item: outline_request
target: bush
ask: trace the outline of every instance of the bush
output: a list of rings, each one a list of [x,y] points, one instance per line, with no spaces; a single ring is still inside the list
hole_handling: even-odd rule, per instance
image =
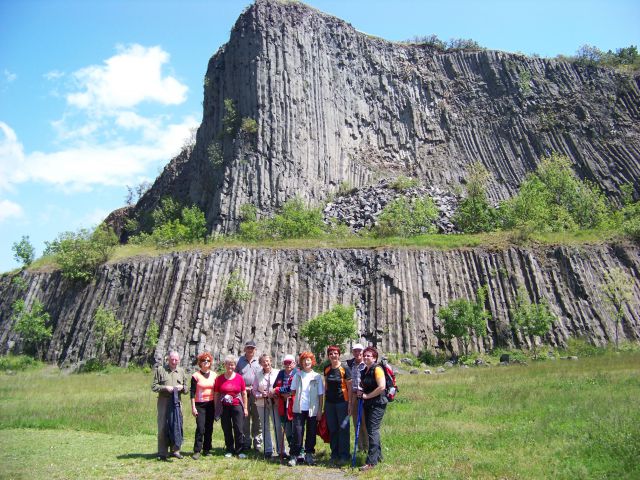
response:
[[[466,197],[460,203],[452,220],[459,230],[465,233],[476,233],[492,231],[497,227],[497,211],[489,203],[486,193],[486,187],[489,176],[489,173],[482,163],[476,162],[469,166],[469,176],[466,186]]]
[[[603,194],[591,182],[579,180],[573,171],[567,157],[553,153],[550,157],[544,158],[535,173],[529,174],[515,197],[503,203],[499,211],[504,227],[515,228],[524,224],[529,224],[537,231],[561,231],[602,227],[606,225],[610,215],[610,210]]]
[[[32,357],[25,355],[8,355],[4,356],[0,356],[0,371],[22,371],[24,370],[42,367],[43,363],[37,360]]]
[[[170,197],[165,197],[161,201],[159,206],[152,212],[151,216],[153,221],[152,232],[148,234],[144,232],[130,239],[130,243],[137,244],[154,244],[161,248],[171,247],[181,243],[194,243],[204,241],[207,233],[206,220],[204,213],[197,206],[185,207]]]
[[[390,187],[395,190],[401,192],[405,191],[409,189],[417,187],[420,183],[418,179],[401,175],[394,180],[395,181],[391,183]]]
[[[241,119],[236,110],[233,100],[229,98],[224,98],[224,113],[222,122],[223,126],[222,131],[223,136],[226,136],[231,138],[235,137],[237,133],[241,123]]]
[[[542,337],[548,333],[552,325],[558,319],[550,311],[547,302],[535,303],[531,302],[525,289],[520,286],[516,297],[515,308],[510,311],[513,330],[519,331],[525,336],[535,336]],[[537,358],[537,346],[534,338],[532,338],[532,343],[534,358]]]
[[[345,345],[348,340],[357,338],[358,334],[356,320],[354,319],[355,307],[351,306],[337,305],[330,310],[306,322],[300,329],[300,335],[306,339],[310,345],[312,350],[318,361],[325,356],[325,351],[328,346],[335,345],[341,348],[341,352],[345,350]]]
[[[25,301],[22,298],[14,302],[12,306],[12,318],[15,322],[13,330],[19,334],[25,345],[25,351],[32,355],[37,355],[44,345],[52,336],[52,327],[49,325],[50,321],[50,315],[44,310],[44,306],[38,300],[34,300],[30,309],[26,309]]]
[[[150,355],[154,352],[158,342],[159,336],[159,327],[158,322],[152,321],[149,326],[146,333],[144,344],[146,352]]]
[[[443,364],[447,359],[446,355],[439,353],[435,353],[435,354],[428,350],[426,350],[419,353],[418,357],[419,361],[427,365],[432,366],[436,365]]]
[[[241,207],[241,213],[242,221],[239,228],[239,234],[242,239],[250,241],[256,241],[268,239],[314,238],[321,236],[326,227],[323,222],[321,209],[306,207],[300,198],[294,198],[285,202],[274,217],[258,220],[255,206],[245,205]]]
[[[224,298],[226,303],[232,305],[237,305],[252,298],[252,293],[248,288],[245,282],[241,278],[239,273],[235,271],[231,273],[224,290]]]
[[[92,232],[86,229],[82,229],[76,232],[65,232],[59,235],[57,239],[47,245],[45,254],[52,254],[56,262],[61,269],[63,276],[72,280],[89,281],[93,278],[98,267],[107,261],[115,250],[118,240],[112,229],[103,224]]]
[[[428,197],[418,198],[411,200],[402,197],[392,201],[386,206],[378,217],[376,224],[373,228],[374,235],[381,237],[388,237],[393,236],[408,237],[435,232],[435,226],[433,222],[438,216],[438,211],[432,199]]]
[[[119,352],[121,343],[124,338],[123,330],[123,326],[121,322],[117,320],[114,313],[99,305],[94,315],[94,319],[93,332],[96,338],[97,353],[101,360],[114,360]]]
[[[463,299],[454,300],[438,311],[437,316],[442,320],[444,332],[440,334],[441,337],[450,340],[455,337],[462,341],[464,350],[464,355],[468,355],[468,347],[471,336],[482,337],[486,335],[487,329],[487,323],[491,317],[489,313],[485,309],[486,291],[486,287],[482,287],[477,290],[476,298],[474,302]]]
[[[249,134],[256,134],[258,130],[258,125],[255,119],[248,117],[244,117],[241,122],[240,129],[242,131]]]

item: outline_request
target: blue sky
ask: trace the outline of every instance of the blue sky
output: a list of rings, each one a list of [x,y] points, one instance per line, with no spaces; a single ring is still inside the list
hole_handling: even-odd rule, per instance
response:
[[[27,234],[40,256],[46,240],[52,241],[60,232],[97,225],[110,211],[124,205],[128,187],[153,180],[201,120],[202,84],[208,60],[227,39],[236,18],[252,2],[243,0],[178,1],[158,0],[0,0],[0,273],[18,266],[10,246]],[[606,50],[640,44],[640,1],[459,0],[313,0],[306,3],[345,20],[361,31],[394,41],[433,34],[442,39],[471,38],[486,48],[552,57],[559,54],[572,55],[584,43]]]

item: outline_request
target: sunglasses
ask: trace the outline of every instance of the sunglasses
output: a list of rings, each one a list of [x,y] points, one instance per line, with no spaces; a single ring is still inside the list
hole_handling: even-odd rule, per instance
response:
[[[200,362],[201,364],[208,363],[210,364],[211,362],[208,360],[203,360]]]
[[[285,365],[289,365],[293,363],[293,361],[291,360],[287,360],[282,363]]]

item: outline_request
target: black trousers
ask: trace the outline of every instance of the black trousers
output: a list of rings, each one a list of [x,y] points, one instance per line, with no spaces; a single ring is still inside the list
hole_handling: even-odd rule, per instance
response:
[[[193,449],[194,453],[203,451],[208,452],[212,449],[212,438],[214,418],[215,408],[215,401],[209,401],[207,402],[195,402],[195,407],[197,411],[195,436],[194,447]]]
[[[237,454],[242,453],[244,446],[244,436],[243,432],[244,412],[242,405],[233,406],[223,405],[223,408],[221,418],[221,426],[224,432],[225,446],[227,452]]]
[[[317,432],[317,416],[310,417],[308,411],[303,411],[300,413],[294,413],[293,426],[293,444],[290,449],[290,455],[293,457],[297,457],[301,454],[302,448],[302,439],[305,438],[304,447],[304,451],[311,454],[315,453],[316,438]],[[304,437],[305,433],[305,425],[306,427],[306,438]]]
[[[380,434],[380,429],[383,417],[386,410],[387,403],[380,403],[376,402],[368,404],[368,406],[366,401],[364,405],[365,421],[368,435],[369,445],[368,454],[366,460],[367,464],[375,465],[382,460],[382,456]]]

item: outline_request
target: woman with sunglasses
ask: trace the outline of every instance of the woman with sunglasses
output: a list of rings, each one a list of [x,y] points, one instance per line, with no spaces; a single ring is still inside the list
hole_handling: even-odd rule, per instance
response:
[[[287,455],[284,446],[284,438],[286,437],[290,452],[293,442],[293,401],[294,393],[290,388],[296,369],[295,357],[288,353],[283,359],[283,368],[278,373],[273,385],[274,395],[277,399],[278,405],[278,414],[275,419],[276,443],[278,453],[283,460]]]
[[[215,410],[214,391],[215,374],[211,373],[212,357],[209,352],[202,352],[197,358],[199,369],[192,375],[190,392],[192,413],[196,420],[195,440],[192,458],[196,460],[200,458],[201,454],[206,456],[209,455],[212,448],[212,436]]]
[[[366,347],[363,352],[363,356],[365,368],[361,374],[360,381],[361,390],[359,389],[357,395],[359,399],[363,402],[363,408],[364,418],[368,435],[369,447],[365,465],[360,470],[367,471],[375,467],[378,462],[382,460],[382,455],[380,437],[380,429],[382,421],[388,401],[385,392],[386,384],[385,375],[382,367],[377,364],[378,357],[378,353],[376,349],[372,347]]]

